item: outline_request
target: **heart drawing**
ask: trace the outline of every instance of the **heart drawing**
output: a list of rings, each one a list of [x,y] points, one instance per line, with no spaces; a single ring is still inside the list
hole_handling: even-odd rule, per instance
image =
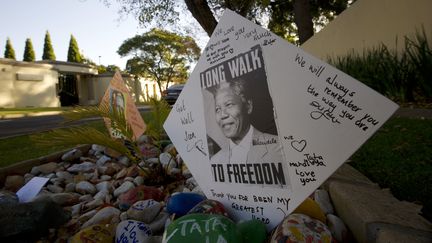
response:
[[[305,140],[302,140],[300,141],[295,140],[291,142],[291,145],[296,151],[301,152],[303,151],[307,144]]]

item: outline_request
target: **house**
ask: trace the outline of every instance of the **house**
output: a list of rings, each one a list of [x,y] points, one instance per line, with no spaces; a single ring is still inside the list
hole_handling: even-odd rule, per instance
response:
[[[97,105],[103,96],[114,74],[110,73],[98,74],[97,69],[93,66],[85,64],[60,61],[41,61],[31,62],[17,61],[10,59],[0,58],[0,108],[46,107],[74,106],[75,105]],[[131,95],[135,97],[137,95],[146,99],[151,96],[155,95],[160,97],[155,81],[140,81],[139,85],[131,74],[123,74],[123,79],[132,89]]]

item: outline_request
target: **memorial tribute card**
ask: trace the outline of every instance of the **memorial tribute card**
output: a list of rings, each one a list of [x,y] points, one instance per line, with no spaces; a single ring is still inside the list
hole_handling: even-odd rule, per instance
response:
[[[107,104],[111,110],[115,109],[122,112],[125,116],[126,121],[131,127],[133,131],[133,139],[136,140],[145,132],[146,126],[132,98],[129,93],[128,89],[125,84],[119,71],[117,71],[110,82],[110,84],[105,93],[102,99],[101,104]],[[111,122],[108,118],[104,118],[105,123],[112,137],[117,138],[123,138],[123,136],[120,132],[112,128]]]
[[[195,178],[207,197],[222,202],[235,220],[259,219],[264,222],[269,230],[274,227],[300,204],[358,149],[398,108],[396,104],[344,73],[231,11],[226,10],[210,39],[195,68],[165,123],[164,128]]]

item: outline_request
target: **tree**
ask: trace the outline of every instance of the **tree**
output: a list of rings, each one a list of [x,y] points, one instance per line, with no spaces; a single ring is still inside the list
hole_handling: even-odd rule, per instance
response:
[[[270,30],[274,27],[279,34],[283,34],[287,31],[291,36],[294,32],[301,37],[300,43],[302,43],[313,35],[314,28],[326,23],[342,11],[355,0],[322,0],[318,1],[306,0],[252,0],[248,1],[240,0],[183,0],[188,10],[210,37],[216,26],[222,10],[228,8],[249,19],[257,23],[263,25],[262,16],[265,15],[269,16],[271,25]],[[178,20],[180,13],[179,1],[173,0],[155,0],[151,1],[141,0],[116,0],[122,4],[122,9],[119,11],[124,14],[135,14],[143,25],[150,23],[158,22],[161,26],[172,23]],[[291,38],[286,38],[289,40],[295,40]],[[107,3],[110,0],[103,0]]]
[[[83,62],[83,59],[79,51],[78,45],[76,40],[74,36],[72,34],[70,40],[69,45],[67,59],[68,62],[72,62],[81,63]]]
[[[199,59],[200,50],[193,38],[187,36],[183,36],[164,30],[154,28],[150,31],[142,35],[138,35],[129,39],[125,40],[118,50],[118,54],[123,57],[129,55],[134,56],[127,61],[126,70],[132,74],[142,77],[149,78],[157,82],[160,92],[164,91],[163,86],[165,83],[165,89],[168,88],[170,82],[177,81],[183,81],[187,79],[187,73],[189,69],[188,64]]]
[[[11,59],[16,60],[15,53],[15,52],[12,46],[10,38],[7,38],[5,49],[4,56],[4,58],[8,58]]]
[[[46,34],[44,40],[44,46],[43,51],[42,60],[56,60],[56,58],[52,45],[50,35],[48,31],[46,31]]]
[[[35,54],[32,43],[30,38],[27,38],[25,44],[25,48],[23,57],[23,61],[31,62],[35,61]]]

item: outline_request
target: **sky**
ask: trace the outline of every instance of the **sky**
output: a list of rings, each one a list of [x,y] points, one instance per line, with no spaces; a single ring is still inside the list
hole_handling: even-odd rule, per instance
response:
[[[9,36],[16,55],[16,60],[22,61],[26,38],[31,38],[37,61],[42,59],[44,39],[46,31],[49,31],[54,52],[58,61],[66,61],[71,33],[77,41],[81,54],[97,64],[106,65],[116,65],[124,69],[128,57],[121,58],[117,53],[118,47],[127,39],[150,30],[139,26],[139,22],[132,16],[128,16],[121,19],[118,13],[120,7],[115,1],[108,7],[99,0],[2,0],[2,12],[0,16],[0,57],[3,58],[7,39]],[[205,45],[208,39],[203,31],[198,27],[196,33],[197,42],[202,49]]]

